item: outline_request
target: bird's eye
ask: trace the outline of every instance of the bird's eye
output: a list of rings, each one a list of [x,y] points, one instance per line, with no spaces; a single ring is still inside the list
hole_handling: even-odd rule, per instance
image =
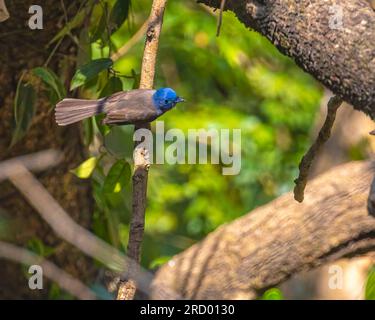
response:
[[[169,100],[165,100],[165,104],[168,104],[169,102]]]

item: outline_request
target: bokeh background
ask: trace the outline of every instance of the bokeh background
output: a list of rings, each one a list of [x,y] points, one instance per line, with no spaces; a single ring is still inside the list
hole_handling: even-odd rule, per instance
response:
[[[225,11],[220,36],[216,37],[218,13],[192,1],[173,0],[168,2],[160,43],[155,83],[155,87],[172,87],[188,101],[164,115],[165,129],[178,128],[183,130],[204,128],[227,129],[241,128],[242,132],[242,170],[236,176],[222,176],[222,165],[153,165],[150,171],[145,235],[141,262],[146,269],[154,270],[173,256],[200,240],[217,227],[238,217],[292,189],[298,173],[298,163],[318,130],[323,114],[321,110],[329,95],[319,83],[295,65],[293,61],[282,55],[262,36],[244,27],[232,13]],[[131,89],[138,86],[144,43],[144,25],[151,7],[151,0],[123,1],[122,15],[115,17],[110,13],[118,1],[96,1],[88,15],[86,0],[78,8],[66,3],[69,16],[67,22],[48,47],[50,52],[62,39],[72,37],[77,46],[77,69],[97,59],[113,57],[114,62],[111,71],[105,70],[80,85],[74,94],[87,98],[98,98],[120,90]],[[93,200],[93,215],[91,226],[94,233],[115,247],[125,252],[128,238],[131,202],[130,165],[133,146],[132,138],[133,126],[107,128],[100,125],[98,118],[84,122],[82,133],[89,152],[84,162],[71,172],[76,178],[90,181]],[[365,159],[371,152],[371,145],[364,132],[344,146],[341,139],[342,133],[335,136],[329,150],[325,150],[324,165],[316,173],[344,161]],[[265,297],[278,299],[286,296],[295,298],[318,297],[316,288],[310,284],[318,282],[319,274],[308,279],[300,279],[281,290],[270,291]],[[27,248],[47,258],[55,251],[36,236],[27,243]],[[366,119],[345,107],[340,119],[359,117],[358,124],[366,130],[369,126]],[[117,170],[115,166],[123,168],[121,179],[111,186],[106,180],[111,170]],[[50,298],[71,298],[54,285],[50,289]],[[364,287],[370,264],[361,272],[360,286]],[[98,278],[89,284],[100,291],[104,288]],[[70,81],[67,75],[57,74],[63,84]],[[339,159],[329,156],[330,149],[341,155]],[[27,131],[18,138],[19,144],[27,135]],[[56,97],[51,97],[51,108]]]

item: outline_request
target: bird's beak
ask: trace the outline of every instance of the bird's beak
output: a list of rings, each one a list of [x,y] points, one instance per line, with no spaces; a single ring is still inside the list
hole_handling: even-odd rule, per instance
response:
[[[177,103],[181,102],[185,102],[185,99],[184,99],[180,97],[178,97],[176,101]]]

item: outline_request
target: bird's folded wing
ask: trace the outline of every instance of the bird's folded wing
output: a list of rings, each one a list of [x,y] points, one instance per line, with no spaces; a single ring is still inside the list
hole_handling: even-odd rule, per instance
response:
[[[116,104],[121,101],[124,103],[128,103],[133,101],[146,100],[151,100],[152,95],[154,94],[155,90],[143,89],[133,89],[135,90],[123,91],[115,93],[109,97],[106,98],[106,102],[108,106],[110,106],[114,104]]]
[[[146,122],[150,122],[156,119],[158,115],[156,111],[148,108],[138,108],[140,109],[132,108],[123,108],[125,109],[112,110],[108,113],[103,121],[104,124],[117,124],[121,123],[126,124],[130,124]]]

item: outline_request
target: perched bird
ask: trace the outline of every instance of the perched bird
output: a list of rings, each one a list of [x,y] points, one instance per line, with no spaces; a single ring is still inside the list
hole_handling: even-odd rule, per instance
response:
[[[162,88],[157,90],[139,89],[119,92],[105,98],[94,100],[72,99],[68,98],[63,100],[56,105],[55,114],[55,118],[58,125],[65,126],[102,113],[107,114],[103,121],[104,124],[115,124],[119,125],[126,124],[137,124],[151,122],[166,112],[170,110],[178,103],[185,101],[177,95],[175,91],[170,88]]]

